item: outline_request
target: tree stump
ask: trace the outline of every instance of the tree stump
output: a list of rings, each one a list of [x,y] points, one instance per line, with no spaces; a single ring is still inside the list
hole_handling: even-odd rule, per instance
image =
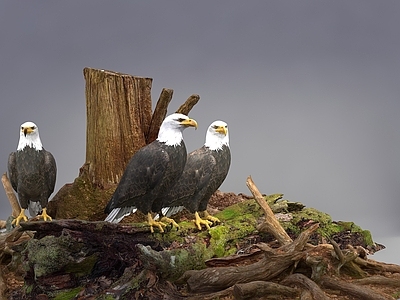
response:
[[[125,169],[126,165],[134,153],[146,144],[146,136],[149,130],[152,116],[151,88],[152,82],[151,78],[138,77],[109,71],[85,68],[83,72],[86,82],[85,93],[86,97],[87,113],[86,156],[89,172],[89,180],[96,185],[102,186],[118,183]]]

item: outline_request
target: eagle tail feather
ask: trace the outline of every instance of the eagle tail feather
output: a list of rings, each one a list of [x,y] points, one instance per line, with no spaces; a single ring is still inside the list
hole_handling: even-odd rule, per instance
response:
[[[105,220],[105,221],[115,223],[119,223],[124,217],[136,212],[137,210],[137,208],[133,206],[129,207],[114,208],[110,213],[109,213]]]
[[[176,214],[184,209],[184,206],[176,206],[172,207],[168,207],[162,208],[161,213],[162,211],[163,216],[170,217]]]
[[[29,213],[31,217],[35,217],[41,213],[42,211],[42,207],[39,201],[30,201],[28,205],[28,207]]]

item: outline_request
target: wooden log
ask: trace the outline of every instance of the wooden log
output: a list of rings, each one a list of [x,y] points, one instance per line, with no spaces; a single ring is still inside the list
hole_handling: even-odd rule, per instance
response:
[[[194,94],[190,96],[189,97],[185,102],[185,103],[180,106],[176,112],[178,113],[182,113],[183,114],[188,115],[191,110],[194,106],[199,101],[200,97],[199,95],[195,94]]]
[[[327,300],[329,299],[324,292],[318,285],[318,284],[304,275],[299,273],[288,275],[281,283],[285,285],[296,286],[306,289],[311,293],[313,299],[323,300]]]
[[[293,264],[293,261],[299,259],[299,253],[287,253],[278,255],[271,260],[271,257],[263,259],[251,265],[210,268],[199,270],[192,270],[186,271],[180,280],[186,281],[188,286],[189,291],[196,293],[213,292],[219,291],[227,288],[239,283],[246,283],[254,281],[267,281],[277,276],[288,268]]]
[[[355,283],[359,285],[380,285],[384,286],[399,287],[400,289],[400,282],[399,278],[390,278],[378,275],[374,276],[372,276],[364,278],[354,280],[353,283]]]
[[[266,244],[261,243],[256,245],[265,252],[264,257],[257,262],[249,265],[209,268],[201,270],[192,270],[185,272],[183,276],[177,281],[182,282],[186,282],[190,291],[196,293],[213,292],[229,288],[235,284],[252,282],[253,281],[267,281],[279,275],[290,267],[304,256],[303,250],[311,234],[318,228],[318,224],[315,224],[305,231],[301,233],[297,239],[290,244],[276,249],[269,248]]]
[[[264,212],[265,216],[265,224],[271,234],[273,234],[281,245],[291,244],[292,240],[280,224],[271,209],[258,189],[252,179],[250,175],[247,179],[246,184],[249,189],[252,193],[256,201],[260,205]]]
[[[117,184],[122,176],[127,163],[135,152],[146,144],[146,135],[149,130],[152,113],[151,93],[152,79],[134,76],[111,71],[88,68],[84,68],[83,72],[86,83],[85,90],[87,109],[86,159],[86,163],[90,165],[89,170],[90,181],[96,185],[103,186],[107,184]]]
[[[383,272],[389,272],[400,273],[400,265],[391,264],[380,262],[374,261],[376,260],[367,259],[363,259],[359,257],[358,257],[353,261],[357,264],[365,268],[366,269]]]
[[[253,299],[263,297],[270,295],[288,297],[294,299],[299,296],[299,291],[296,289],[279,284],[271,282],[261,281],[255,281],[247,283],[239,284],[234,285],[233,290],[233,295],[235,300],[242,300]]]
[[[393,299],[392,297],[386,296],[379,293],[367,287],[357,285],[357,284],[347,282],[342,280],[338,280],[328,276],[324,276],[320,282],[320,286],[328,289],[340,291],[344,295],[348,295],[352,296],[356,299],[371,300],[384,300]]]
[[[148,144],[155,140],[157,138],[160,126],[165,117],[166,117],[167,111],[168,106],[172,98],[173,94],[173,90],[171,89],[163,88],[158,100],[154,111],[152,116],[151,123],[149,127],[149,130],[146,136],[146,143]]]
[[[7,289],[7,287],[4,280],[3,274],[1,268],[0,269],[0,299],[6,299],[5,294],[5,293]]]
[[[8,199],[10,203],[12,210],[12,211],[11,215],[15,218],[18,216],[21,211],[21,207],[20,206],[17,198],[13,190],[12,186],[6,173],[5,172],[2,176],[2,183]]]

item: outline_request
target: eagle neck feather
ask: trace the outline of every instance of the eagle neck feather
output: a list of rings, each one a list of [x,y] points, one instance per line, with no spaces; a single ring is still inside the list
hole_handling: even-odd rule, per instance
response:
[[[22,135],[23,136],[20,136],[18,147],[17,146],[17,151],[21,151],[26,147],[30,147],[35,149],[38,151],[42,150],[43,149],[41,141],[39,137],[40,136],[26,136],[26,137]]]

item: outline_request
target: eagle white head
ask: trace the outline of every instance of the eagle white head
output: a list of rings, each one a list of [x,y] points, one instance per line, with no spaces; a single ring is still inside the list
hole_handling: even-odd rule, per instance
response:
[[[20,134],[19,143],[17,148],[17,152],[22,150],[27,146],[28,146],[37,150],[42,150],[42,144],[39,135],[39,130],[36,124],[32,122],[29,121],[24,123],[20,126]]]
[[[212,150],[218,150],[222,149],[222,146],[225,145],[229,147],[229,139],[228,126],[226,122],[219,120],[212,122],[208,129],[206,133],[206,140],[204,145]]]
[[[159,131],[157,140],[164,143],[169,146],[176,146],[180,144],[183,139],[183,130],[189,127],[195,127],[197,130],[197,122],[193,119],[191,119],[187,116],[183,114],[178,113],[174,113],[166,117],[162,123]]]

